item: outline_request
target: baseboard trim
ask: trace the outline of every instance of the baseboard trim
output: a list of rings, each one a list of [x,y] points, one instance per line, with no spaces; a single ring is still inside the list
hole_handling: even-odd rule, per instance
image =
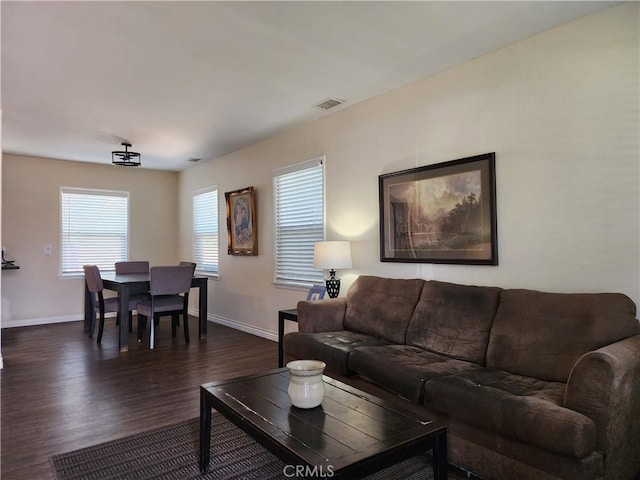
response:
[[[278,341],[278,337],[277,333],[242,323],[237,321],[214,315],[208,314],[207,318],[209,322],[220,324],[241,331],[276,342]]]
[[[12,328],[30,326],[43,325],[59,323],[79,321],[84,319],[84,315],[64,315],[66,316],[45,317],[26,319],[14,320],[16,319],[7,320],[3,320],[1,327],[3,328]]]
[[[241,331],[273,341],[278,342],[278,335],[274,332],[249,325],[233,320],[211,314],[207,314],[207,321],[220,324]],[[2,322],[1,328],[11,328],[51,324],[69,322],[80,321],[84,320],[84,315],[70,315],[17,320],[7,320]],[[189,309],[189,314],[193,316],[198,316],[199,311],[194,309]],[[115,316],[115,313],[105,315],[108,317]],[[0,358],[0,369],[1,367],[1,356]]]

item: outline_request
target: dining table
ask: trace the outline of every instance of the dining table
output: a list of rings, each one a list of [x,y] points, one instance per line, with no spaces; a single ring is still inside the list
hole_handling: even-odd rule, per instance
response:
[[[129,315],[129,295],[137,293],[149,292],[150,286],[150,273],[118,274],[114,272],[105,272],[101,274],[104,289],[117,292],[119,300],[119,315],[121,320],[119,324],[119,349],[120,353],[128,351],[128,343],[129,331],[127,319]],[[198,325],[199,339],[206,338],[207,328],[208,276],[195,275],[192,280],[191,286],[199,289],[198,312]],[[95,323],[95,310],[93,296],[88,289],[85,281],[84,307],[84,323],[85,331],[89,331]]]

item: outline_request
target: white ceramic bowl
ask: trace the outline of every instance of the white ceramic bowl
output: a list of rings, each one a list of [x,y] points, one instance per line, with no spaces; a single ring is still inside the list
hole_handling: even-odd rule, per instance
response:
[[[292,374],[304,376],[316,375],[319,371],[323,372],[327,365],[324,362],[316,360],[295,360],[287,363],[286,366]]]

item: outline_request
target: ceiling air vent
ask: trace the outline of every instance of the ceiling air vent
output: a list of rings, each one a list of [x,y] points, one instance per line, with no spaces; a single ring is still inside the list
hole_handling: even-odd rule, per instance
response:
[[[345,103],[345,100],[338,99],[336,98],[328,98],[315,105],[315,109],[316,108],[323,110],[328,110],[341,104]]]

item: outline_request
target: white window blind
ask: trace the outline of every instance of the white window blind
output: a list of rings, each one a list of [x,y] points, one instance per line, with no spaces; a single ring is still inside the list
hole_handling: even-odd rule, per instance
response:
[[[212,273],[218,273],[219,263],[219,239],[218,216],[218,195],[217,186],[209,189],[197,192],[193,195],[193,223],[194,233],[193,242],[194,260],[197,265],[197,270]]]
[[[324,240],[324,157],[319,157],[302,163],[276,170],[274,174],[275,220],[275,281],[286,283],[324,283],[323,272],[313,268],[314,242]]]
[[[63,275],[82,274],[84,265],[91,264],[97,265],[102,271],[113,271],[115,262],[128,260],[128,192],[91,190],[61,187],[61,236],[62,262],[61,269]]]

